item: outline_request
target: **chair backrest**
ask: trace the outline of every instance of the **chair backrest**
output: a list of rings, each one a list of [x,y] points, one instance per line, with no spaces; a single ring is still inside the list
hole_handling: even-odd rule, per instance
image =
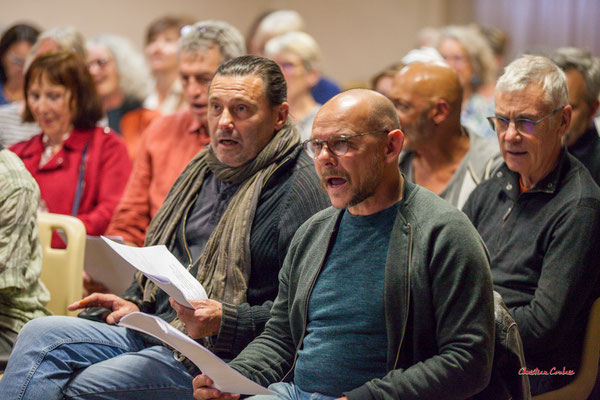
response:
[[[600,358],[600,297],[592,305],[588,319],[580,366],[573,381],[567,385],[558,389],[533,397],[533,400],[583,400],[588,399],[595,385],[598,375],[598,366]]]
[[[38,218],[39,234],[43,253],[41,279],[50,292],[51,297],[47,307],[53,313],[59,315],[76,315],[78,312],[67,312],[67,306],[81,298],[83,287],[82,275],[86,237],[85,227],[79,219],[72,216],[40,212]],[[68,245],[65,249],[51,248],[53,231],[57,229],[63,230]]]
[[[516,323],[509,312],[500,294],[494,291],[495,337],[494,356],[492,368],[492,374],[488,386],[483,391],[472,398],[478,400],[503,400],[507,399],[518,400],[531,400],[529,380],[527,375],[519,375],[517,372],[523,367],[525,367],[525,360],[521,338]]]

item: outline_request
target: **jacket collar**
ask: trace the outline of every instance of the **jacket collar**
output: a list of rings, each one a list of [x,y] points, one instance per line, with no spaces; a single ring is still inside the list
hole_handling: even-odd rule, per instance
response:
[[[560,153],[557,165],[547,176],[543,178],[532,188],[523,194],[544,193],[554,193],[558,190],[561,178],[564,170],[569,168],[570,162],[567,156],[567,151],[564,145]],[[496,173],[495,171],[494,177],[500,185],[502,190],[507,196],[516,201],[521,194],[519,180],[521,175],[516,172],[510,170],[505,161]]]

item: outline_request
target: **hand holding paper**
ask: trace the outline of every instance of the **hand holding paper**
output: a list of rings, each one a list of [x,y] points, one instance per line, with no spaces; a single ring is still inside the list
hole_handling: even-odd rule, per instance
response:
[[[170,304],[177,313],[178,318],[184,323],[188,334],[192,339],[197,339],[218,334],[220,329],[222,313],[222,304],[217,301],[208,299],[196,300],[189,300],[195,309],[191,309],[178,303],[173,298],[169,298]]]
[[[218,357],[186,335],[176,329],[160,318],[147,314],[135,312],[122,318],[119,325],[138,330],[155,337],[168,344],[179,351],[195,364],[201,370],[214,381],[214,387],[222,392],[249,394],[274,394],[274,393],[252,381],[248,379],[230,367]]]
[[[190,274],[164,245],[137,248],[116,243],[104,237],[101,238],[121,257],[131,265],[140,271],[159,287],[171,296],[179,303],[193,309],[193,305],[188,300],[206,299],[207,295],[201,284]]]

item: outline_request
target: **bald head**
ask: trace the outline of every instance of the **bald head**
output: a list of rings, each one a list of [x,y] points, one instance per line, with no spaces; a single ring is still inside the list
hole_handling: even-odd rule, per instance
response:
[[[409,91],[420,98],[429,102],[438,99],[443,99],[454,109],[460,111],[460,107],[462,100],[463,91],[457,74],[451,67],[444,63],[438,62],[429,62],[425,63],[414,63],[409,65],[404,68],[397,74],[393,87],[392,93],[399,91]]]
[[[315,119],[315,124],[321,119],[336,115],[342,120],[351,121],[358,126],[355,127],[366,131],[383,129],[388,131],[398,129],[400,125],[398,115],[392,102],[385,96],[372,90],[364,89],[351,89],[335,96],[322,106]]]

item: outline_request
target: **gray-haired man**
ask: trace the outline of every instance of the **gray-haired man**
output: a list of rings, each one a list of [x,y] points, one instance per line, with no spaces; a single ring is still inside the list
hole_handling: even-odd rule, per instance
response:
[[[497,132],[500,150],[505,162],[492,176],[473,191],[463,209],[478,230],[489,250],[494,287],[502,296],[517,324],[522,338],[527,368],[513,373],[529,374],[532,394],[539,394],[567,384],[578,371],[585,329],[591,304],[599,296],[600,220],[600,191],[583,165],[567,152],[561,140],[568,128],[572,118],[565,74],[546,57],[526,55],[512,62],[498,80],[495,97],[495,116],[489,118]]]
[[[555,62],[565,73],[569,92],[569,103],[573,109],[571,123],[562,141],[567,145],[568,151],[587,167],[596,183],[600,185],[600,139],[594,122],[594,118],[600,104],[598,97],[600,93],[600,59],[591,55],[588,51],[571,47],[566,47],[558,49],[550,55],[551,60]]]
[[[70,306],[71,310],[89,306],[103,306],[113,310],[104,323],[68,317],[39,318],[24,327],[0,385],[0,391],[7,399],[76,398],[171,399],[192,398],[192,375],[198,372],[188,360],[178,357],[161,343],[114,324],[124,315],[140,310],[157,316],[185,331],[194,339],[201,340],[220,356],[231,358],[264,329],[278,286],[278,274],[295,230],[310,216],[328,205],[309,157],[301,149],[299,132],[289,120],[285,80],[277,64],[270,60],[253,56],[244,56],[227,61],[218,68],[211,82],[208,100],[208,122],[211,144],[194,158],[180,175],[148,230],[146,245],[165,244],[206,289],[209,299],[191,300],[194,310],[175,302],[142,275],[138,275],[123,299],[112,294],[95,293]]]
[[[204,21],[185,28],[184,32],[178,43],[179,70],[186,101],[190,108],[159,118],[151,123],[143,134],[129,182],[106,231],[107,235],[123,237],[126,242],[139,246],[143,245],[146,231],[151,219],[155,216],[173,183],[191,159],[209,143],[207,120],[208,85],[219,65],[223,62],[245,54],[244,38],[237,29],[223,21]]]

